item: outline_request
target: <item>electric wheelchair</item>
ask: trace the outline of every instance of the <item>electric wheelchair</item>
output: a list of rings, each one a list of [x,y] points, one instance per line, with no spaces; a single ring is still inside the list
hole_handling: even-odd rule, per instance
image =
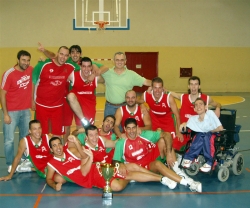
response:
[[[210,173],[211,175],[214,170],[218,169],[218,177],[219,181],[224,182],[229,178],[230,173],[229,168],[232,168],[233,173],[236,175],[240,175],[243,171],[244,161],[243,155],[239,152],[239,148],[235,146],[239,141],[239,133],[241,126],[235,124],[236,118],[236,110],[228,109],[221,109],[220,122],[221,120],[222,125],[225,130],[221,132],[216,133],[214,141],[215,152],[214,154],[212,167]],[[206,162],[204,157],[201,152],[198,158],[194,160],[189,168],[184,169],[188,175],[193,176],[197,174],[199,170]],[[189,149],[192,139],[195,135],[195,133],[189,129],[183,134],[188,134],[190,139],[186,146],[184,153]],[[182,164],[183,157],[180,163]]]

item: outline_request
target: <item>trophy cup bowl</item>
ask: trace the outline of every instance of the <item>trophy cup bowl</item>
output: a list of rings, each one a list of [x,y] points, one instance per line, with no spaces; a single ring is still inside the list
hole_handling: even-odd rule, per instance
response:
[[[117,173],[119,168],[119,164],[117,162],[115,165],[107,163],[96,163],[96,165],[100,175],[103,176],[104,179],[106,183],[106,186],[104,186],[102,198],[105,199],[110,200],[114,197],[113,196],[112,190],[110,186],[110,181],[113,176]]]

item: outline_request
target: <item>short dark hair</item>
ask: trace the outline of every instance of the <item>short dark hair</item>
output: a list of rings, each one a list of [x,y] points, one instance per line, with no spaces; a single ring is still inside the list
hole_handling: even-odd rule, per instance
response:
[[[204,104],[206,107],[206,101],[199,97],[195,100],[194,104],[195,106],[196,101],[197,101],[201,100]]]
[[[88,126],[85,130],[86,135],[88,136],[88,131],[91,130],[97,130],[98,132],[98,128],[96,126],[92,125]]]
[[[31,54],[28,52],[24,50],[20,50],[17,54],[17,59],[20,60],[21,56],[29,56],[31,59]]]
[[[188,81],[188,85],[189,85],[191,80],[198,80],[198,84],[200,85],[201,83],[200,78],[197,76],[193,76],[189,78]],[[188,91],[189,95],[191,92],[191,91],[189,88]],[[198,92],[201,93],[201,89],[198,89]]]
[[[153,87],[153,83],[162,83],[162,87],[163,85],[164,84],[162,79],[160,77],[156,77],[152,79],[152,85]]]
[[[108,115],[104,117],[103,122],[108,118],[110,117],[111,118],[114,120],[114,124],[116,120],[116,119],[114,115]]]
[[[69,49],[70,54],[71,53],[73,49],[74,49],[81,54],[82,52],[81,47],[78,45],[72,45]]]
[[[90,62],[92,66],[92,60],[88,57],[82,57],[80,60],[80,64],[81,66],[82,62]]]
[[[129,118],[125,120],[125,127],[127,127],[127,125],[131,124],[135,124],[137,127],[137,123],[136,119],[132,118]]]
[[[62,141],[60,137],[52,137],[49,141],[49,147],[52,148],[52,141],[59,140],[62,144]]]
[[[31,129],[32,124],[38,123],[41,124],[39,120],[31,120],[29,123],[29,129]]]

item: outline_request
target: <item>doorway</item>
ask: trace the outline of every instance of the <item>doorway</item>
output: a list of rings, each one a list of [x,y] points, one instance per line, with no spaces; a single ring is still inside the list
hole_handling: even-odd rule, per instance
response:
[[[153,78],[158,76],[158,52],[125,52],[126,58],[127,58],[127,62],[126,64],[128,69],[135,71],[135,72],[144,77],[147,79],[152,80]],[[147,85],[142,87],[134,87],[133,90],[134,90],[138,93],[142,93],[148,89]]]

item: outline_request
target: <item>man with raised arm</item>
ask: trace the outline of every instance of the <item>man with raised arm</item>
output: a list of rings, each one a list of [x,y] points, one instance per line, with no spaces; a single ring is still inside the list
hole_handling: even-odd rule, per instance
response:
[[[100,174],[96,166],[93,162],[93,155],[92,151],[84,148],[80,145],[78,140],[73,136],[69,136],[68,141],[75,143],[76,147],[67,148],[64,152],[62,143],[60,137],[55,137],[51,138],[50,143],[51,152],[55,155],[48,163],[48,171],[46,179],[48,185],[57,191],[61,191],[62,184],[66,183],[66,181],[75,183],[85,188],[93,188],[91,187],[103,188],[106,184],[105,180]],[[114,191],[121,191],[126,187],[130,180],[135,180],[139,182],[156,181],[160,182],[168,187],[173,188],[177,185],[173,181],[165,177],[149,172],[145,170],[145,172],[141,172],[131,171],[127,172],[123,175],[117,172],[115,174],[112,178],[110,182],[111,188]]]

